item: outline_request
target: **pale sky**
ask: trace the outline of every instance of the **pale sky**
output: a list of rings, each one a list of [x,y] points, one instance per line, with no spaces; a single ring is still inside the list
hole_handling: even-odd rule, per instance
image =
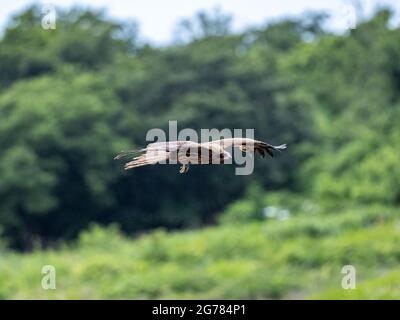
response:
[[[271,19],[298,15],[308,10],[325,10],[333,16],[329,23],[329,27],[338,31],[346,30],[352,22],[351,12],[351,0],[113,0],[48,0],[44,1],[16,0],[0,0],[0,31],[3,29],[11,15],[19,11],[32,3],[49,4],[65,8],[76,4],[98,8],[106,8],[110,17],[117,18],[132,18],[139,22],[140,34],[144,39],[155,44],[165,44],[173,39],[173,31],[177,21],[185,17],[189,17],[199,10],[208,10],[218,7],[224,12],[231,14],[234,18],[233,25],[235,31],[239,31],[248,26],[260,25]],[[367,17],[377,5],[389,5],[397,12],[396,20],[398,20],[400,9],[400,0],[359,0],[363,5]]]

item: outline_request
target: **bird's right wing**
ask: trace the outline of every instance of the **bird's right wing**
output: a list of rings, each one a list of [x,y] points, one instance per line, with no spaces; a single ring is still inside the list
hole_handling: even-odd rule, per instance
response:
[[[136,151],[139,152],[145,153],[137,157],[133,158],[133,160],[125,164],[125,170],[147,165],[152,164],[163,162],[169,160],[175,160],[184,154],[184,155],[188,154],[188,158],[193,156],[190,154],[196,153],[199,147],[199,144],[189,141],[171,141],[167,142],[157,142],[149,144],[146,148]],[[120,154],[116,158],[118,159],[123,157],[128,156],[135,151],[129,151]]]
[[[136,154],[145,152],[146,153],[158,151],[163,152],[161,151],[168,152],[175,152],[183,148],[184,147],[185,149],[190,148],[194,148],[198,146],[198,144],[190,141],[170,141],[166,142],[159,142],[151,143],[146,146],[146,148],[121,151],[119,154],[114,157],[114,160],[118,160],[127,157],[131,156]]]
[[[133,161],[131,161],[125,164],[125,170],[147,165],[154,164],[168,160],[170,156],[170,152],[168,152],[161,150],[156,150],[152,151],[148,151],[144,154],[140,156],[133,158]]]

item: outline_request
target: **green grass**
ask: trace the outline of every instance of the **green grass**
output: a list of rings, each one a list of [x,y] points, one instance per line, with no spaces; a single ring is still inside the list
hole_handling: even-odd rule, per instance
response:
[[[382,275],[376,277],[362,282],[359,287],[355,290],[346,290],[344,293],[343,290],[334,289],[328,290],[320,294],[316,294],[313,298],[318,299],[400,299],[400,270],[394,270],[396,271],[386,272]]]
[[[95,226],[83,233],[75,244],[48,251],[38,251],[28,254],[21,254],[10,252],[0,252],[0,298],[6,299],[29,298],[51,299],[144,298],[196,299],[221,298],[225,299],[310,298],[338,299],[357,298],[367,299],[380,298],[400,299],[400,218],[399,211],[394,209],[372,208],[349,210],[343,213],[319,214],[300,214],[284,221],[273,220],[237,225],[225,225],[198,230],[169,233],[160,230],[136,239],[129,239],[121,235],[116,228],[102,228]],[[355,265],[357,272],[357,290],[342,290],[341,285],[342,276],[341,267],[348,264]],[[43,265],[53,265],[57,272],[57,290],[44,290],[41,286],[41,269]]]

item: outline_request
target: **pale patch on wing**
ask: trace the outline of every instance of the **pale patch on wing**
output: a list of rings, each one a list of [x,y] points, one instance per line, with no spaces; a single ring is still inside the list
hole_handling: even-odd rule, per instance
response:
[[[168,160],[170,153],[165,151],[159,150],[152,150],[154,151],[149,151],[142,155],[138,157],[133,158],[133,161],[131,161],[125,164],[125,170],[147,165],[154,164]]]

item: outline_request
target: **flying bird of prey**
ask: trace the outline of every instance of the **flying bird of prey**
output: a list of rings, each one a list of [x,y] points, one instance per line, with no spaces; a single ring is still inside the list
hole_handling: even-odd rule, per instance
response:
[[[246,138],[229,138],[202,143],[197,143],[189,141],[174,141],[150,143],[145,149],[123,151],[114,158],[115,160],[130,156],[136,152],[142,153],[125,164],[125,170],[147,165],[165,162],[182,164],[179,173],[186,173],[189,169],[189,164],[223,164],[228,159],[232,158],[231,154],[224,149],[233,147],[237,147],[243,152],[249,152],[253,154],[258,153],[263,157],[267,154],[272,158],[274,155],[273,151],[280,151],[287,148],[286,144],[274,146],[264,142]]]

